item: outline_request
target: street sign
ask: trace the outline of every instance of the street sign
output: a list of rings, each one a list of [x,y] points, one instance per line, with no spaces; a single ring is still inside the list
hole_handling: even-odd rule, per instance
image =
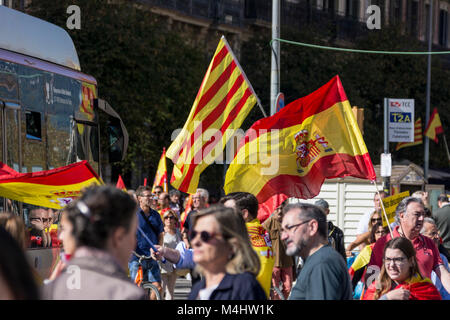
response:
[[[279,93],[277,96],[276,101],[276,112],[280,111],[285,105],[285,100],[284,95],[283,93]]]
[[[383,153],[382,155],[381,153],[381,169],[380,176],[383,177],[389,177],[391,176],[392,166],[391,154],[390,153],[388,154]]]
[[[389,114],[389,142],[414,142],[414,99],[395,99],[389,98],[387,99]]]

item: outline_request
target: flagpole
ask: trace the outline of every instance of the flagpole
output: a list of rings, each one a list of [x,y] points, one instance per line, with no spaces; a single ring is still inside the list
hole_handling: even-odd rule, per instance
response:
[[[276,113],[276,97],[280,90],[280,42],[274,39],[280,39],[280,0],[272,0],[272,41],[271,64],[271,72],[270,111],[271,116]]]
[[[428,54],[427,61],[427,80],[426,103],[426,119],[425,123],[428,125],[430,117],[430,98],[431,76],[431,54]],[[424,151],[424,178],[426,183],[428,183],[429,159],[429,138],[425,135],[424,146],[425,150]],[[433,0],[431,0],[429,7],[429,23],[428,38],[429,36],[428,43],[428,52],[431,52],[432,48],[432,42],[433,26],[432,22],[433,18]]]
[[[381,205],[382,209],[382,210],[384,214],[385,219],[390,232],[391,238],[394,238],[393,234],[386,211],[385,210],[383,202],[380,194],[378,188],[376,181],[376,180],[371,181],[375,184],[376,191],[380,200]]]
[[[449,166],[450,164],[450,155],[448,146],[446,138],[445,133],[443,134],[444,142],[445,146],[447,155],[449,162]]]

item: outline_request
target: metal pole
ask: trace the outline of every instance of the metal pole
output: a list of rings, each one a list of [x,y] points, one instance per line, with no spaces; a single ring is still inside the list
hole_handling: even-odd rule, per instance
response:
[[[389,154],[389,114],[388,102],[388,98],[384,98],[384,152],[385,154]],[[390,177],[384,177],[383,180],[384,184],[383,189],[386,193],[390,195]]]
[[[276,113],[276,97],[280,90],[280,42],[276,40],[272,41],[271,64],[271,87],[270,110],[270,114],[272,115]],[[272,0],[272,40],[276,38],[280,38],[280,0]]]
[[[427,80],[426,103],[426,110],[425,115],[426,119],[425,122],[425,126],[427,126],[429,122],[430,116],[430,99],[431,77],[431,59],[432,55],[430,53],[427,58],[428,62],[427,69]],[[428,183],[429,159],[429,138],[425,135],[424,144],[424,175],[425,183]],[[433,17],[433,0],[430,0],[429,11],[429,23],[428,38],[429,36],[428,43],[428,52],[431,52],[432,48],[432,44],[433,24],[432,25]]]

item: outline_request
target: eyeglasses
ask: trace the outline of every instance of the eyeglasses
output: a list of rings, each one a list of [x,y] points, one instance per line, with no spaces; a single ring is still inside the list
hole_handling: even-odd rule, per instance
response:
[[[395,265],[399,266],[403,264],[406,257],[404,257],[390,258],[386,257],[384,258],[384,262],[387,266],[388,265],[393,262]]]
[[[175,220],[177,219],[173,216],[169,216],[167,217],[163,218],[165,219]]]
[[[301,222],[297,224],[289,226],[287,226],[284,228],[282,228],[281,233],[292,232],[290,231],[294,228],[296,228],[312,220],[307,220],[302,222]]]
[[[198,231],[192,230],[189,234],[189,241],[191,241],[196,238],[197,234],[199,234],[202,242],[207,243],[217,236],[216,235],[215,233],[210,233],[206,231],[196,232]]]
[[[382,231],[376,231],[375,234],[385,234],[388,232]]]
[[[371,220],[372,224],[374,222],[382,222],[382,218],[372,218]]]

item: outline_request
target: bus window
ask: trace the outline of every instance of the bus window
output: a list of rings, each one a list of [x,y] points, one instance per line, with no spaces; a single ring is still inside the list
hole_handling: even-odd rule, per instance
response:
[[[18,89],[16,71],[16,67],[14,64],[2,61],[0,61],[0,98],[6,100],[13,100],[18,101]]]
[[[122,129],[120,125],[120,121],[115,118],[109,118],[107,125],[107,133],[109,145],[109,162],[112,163],[117,162],[122,160],[123,155],[124,141],[123,143],[124,136],[122,132]]]
[[[80,100],[81,82],[73,79],[56,74],[49,74],[46,78],[46,91],[48,96],[46,124],[47,134],[47,162],[50,169],[67,165],[76,161],[75,154],[71,137],[71,133],[72,129],[71,120],[74,114],[74,110],[80,105]]]
[[[96,172],[99,172],[99,156],[98,158],[99,147],[98,126],[79,122],[77,120],[75,129],[76,137],[76,150],[77,160],[88,160],[91,165]]]
[[[29,139],[37,140],[41,141],[42,140],[41,119],[41,113],[39,112],[27,111],[25,112],[26,118],[26,138]]]
[[[3,123],[1,135],[2,137],[4,153],[3,156],[3,162],[15,170],[20,172],[20,133],[19,118],[20,106],[17,104],[9,102],[3,102],[2,112],[3,114]]]

